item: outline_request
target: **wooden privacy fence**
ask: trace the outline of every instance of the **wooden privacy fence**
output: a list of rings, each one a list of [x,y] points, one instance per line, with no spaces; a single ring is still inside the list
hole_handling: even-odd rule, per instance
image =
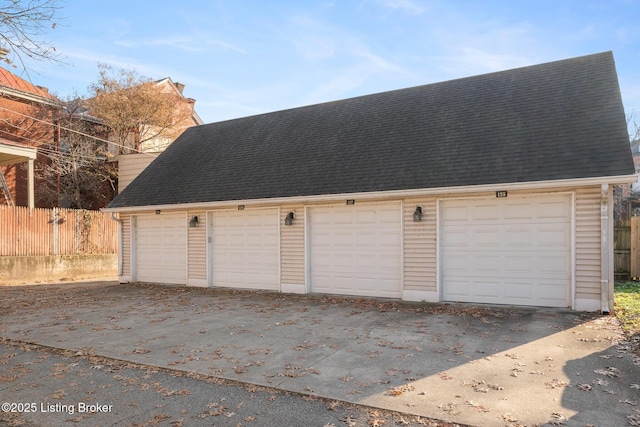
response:
[[[614,270],[615,280],[627,280],[631,275],[631,219],[620,221],[616,221],[614,227]]]
[[[616,280],[626,280],[631,277],[636,278],[640,277],[640,217],[635,217],[622,221],[616,221],[614,228],[614,271]]]
[[[118,242],[118,223],[111,219],[109,214],[97,211],[77,210],[57,208],[51,209],[32,209],[24,207],[1,206],[0,211],[0,256],[30,256],[96,254],[117,254]]]

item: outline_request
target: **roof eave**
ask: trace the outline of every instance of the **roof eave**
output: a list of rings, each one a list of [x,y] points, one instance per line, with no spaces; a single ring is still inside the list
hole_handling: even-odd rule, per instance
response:
[[[360,200],[402,198],[429,196],[461,194],[473,192],[478,193],[498,190],[503,191],[555,189],[566,187],[575,187],[599,185],[622,185],[637,182],[638,178],[637,174],[627,175],[556,180],[548,181],[539,181],[493,184],[473,185],[453,187],[425,188],[419,189],[382,191],[376,192],[346,193],[323,195],[300,196],[239,200],[229,200],[223,201],[139,206],[103,208],[103,212],[133,212],[163,210],[190,209],[190,210],[229,207],[240,205],[274,205],[298,203],[310,203],[342,201],[346,199],[356,199]]]
[[[60,107],[60,102],[53,98],[49,98],[39,95],[24,91],[3,86],[4,87],[0,87],[0,95],[5,97],[5,95],[17,97],[30,102],[56,107]]]

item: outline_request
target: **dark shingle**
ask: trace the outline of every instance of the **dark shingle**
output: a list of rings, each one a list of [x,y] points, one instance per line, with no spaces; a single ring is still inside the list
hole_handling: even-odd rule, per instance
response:
[[[625,119],[612,52],[598,54],[445,82],[387,92],[193,127],[180,137],[111,202],[110,208],[235,200],[492,184],[625,175],[634,173]]]

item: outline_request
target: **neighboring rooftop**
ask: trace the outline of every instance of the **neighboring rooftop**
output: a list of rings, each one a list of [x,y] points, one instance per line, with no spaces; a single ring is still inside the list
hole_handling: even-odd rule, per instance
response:
[[[0,67],[0,86],[3,86],[30,94],[35,95],[46,98],[53,99],[55,98],[49,93],[47,89],[33,84],[17,76],[5,69]]]
[[[121,193],[109,204],[111,208],[334,194],[434,188],[630,175],[634,173],[625,117],[612,52],[597,54],[461,79],[375,94],[193,127],[186,131]]]

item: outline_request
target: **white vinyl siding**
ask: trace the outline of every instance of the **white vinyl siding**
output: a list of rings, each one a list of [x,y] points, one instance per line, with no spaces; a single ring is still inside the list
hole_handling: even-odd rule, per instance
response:
[[[404,290],[410,290],[436,292],[437,284],[437,229],[436,218],[437,212],[435,199],[409,199],[404,201],[404,218],[403,222],[404,234]],[[421,222],[413,222],[413,215],[417,206],[421,206],[423,213]]]
[[[452,301],[562,307],[568,306],[572,279],[572,199],[570,195],[557,194],[540,196],[447,200],[441,201],[441,251],[443,299]]]
[[[213,243],[212,258],[213,286],[270,290],[279,290],[279,210],[274,208],[262,209],[252,209],[248,208],[244,210],[214,211],[211,216],[212,220],[211,229]]]
[[[303,205],[286,205],[281,207],[280,223],[281,249],[281,282],[284,284],[290,284],[305,285],[305,244],[304,237],[305,211]],[[294,212],[294,219],[292,225],[288,226],[284,225],[285,218],[289,212]]]
[[[121,224],[122,228],[122,254],[119,255],[122,257],[122,265],[123,273],[122,271],[124,277],[131,277],[131,215],[123,215]]]
[[[575,257],[576,283],[576,299],[591,299],[599,301],[601,297],[601,241],[601,235],[600,204],[601,198],[599,186],[589,188],[583,188],[576,191],[576,253]]]
[[[402,264],[401,207],[400,203],[377,204],[373,203],[357,203],[353,205],[314,207],[309,209],[310,266],[311,292],[398,298],[402,295]]]
[[[124,154],[118,156],[118,193],[121,193],[157,156],[144,153],[134,153],[132,154]]]
[[[206,255],[206,211],[189,211],[188,213],[187,222],[194,216],[198,216],[198,222],[196,227],[188,227],[188,278],[193,279],[206,280],[207,276]]]
[[[449,292],[453,289],[446,286],[448,255],[442,246],[444,223],[443,206],[464,201],[489,201],[499,203],[494,194],[485,192],[456,197],[439,196],[411,197],[398,201],[364,202],[357,200],[354,205],[292,203],[275,207],[247,207],[244,212],[234,209],[209,211],[209,225],[205,210],[198,209],[187,212],[163,212],[157,216],[152,213],[122,214],[122,276],[134,280],[155,281],[163,283],[195,283],[200,286],[206,285],[278,290],[287,288],[286,292],[315,292],[401,298],[414,291],[420,299],[426,295],[434,300],[464,300],[478,302],[497,301],[508,304],[527,304],[524,298],[511,300],[500,297],[485,299],[461,298]],[[561,188],[547,193],[531,190],[509,192],[506,200],[573,200],[572,211],[575,216],[567,219],[570,256],[569,276],[563,275],[562,280],[567,282],[567,297],[555,304],[533,300],[530,305],[557,305],[568,306],[577,301],[579,307],[598,307],[601,296],[601,256],[600,185],[580,188]],[[229,251],[223,247],[221,235],[216,233],[221,224],[213,225],[213,220],[226,217],[226,222],[237,216],[244,219],[235,227],[228,223],[227,238],[242,236]],[[159,221],[159,217],[175,221],[175,230],[163,226],[160,240],[140,235],[140,224],[144,230],[146,221]],[[468,273],[478,278],[488,274],[493,263],[489,261]],[[535,274],[526,259],[514,259],[510,264],[524,263],[523,275]],[[151,260],[155,258],[178,262],[172,273],[164,273],[168,263]],[[511,226],[503,219],[493,220],[493,231]],[[475,241],[491,239],[491,229],[481,230]],[[412,222],[416,206],[422,206],[422,222]],[[196,228],[188,228],[188,219],[198,214],[200,222]],[[292,226],[283,225],[287,212],[295,212]],[[251,234],[263,242],[257,245],[250,242]],[[535,230],[535,218],[520,225],[533,224],[529,230]],[[384,220],[375,219],[378,211],[384,212]],[[476,206],[475,212],[481,217],[483,206]],[[475,264],[461,262],[464,268]],[[206,236],[213,237],[210,244]],[[489,258],[483,252],[480,257]]]
[[[187,223],[185,213],[165,213],[158,215],[153,214],[147,215],[141,215],[136,218],[135,237],[136,263],[135,280],[139,281],[178,284],[186,284],[187,236]]]

